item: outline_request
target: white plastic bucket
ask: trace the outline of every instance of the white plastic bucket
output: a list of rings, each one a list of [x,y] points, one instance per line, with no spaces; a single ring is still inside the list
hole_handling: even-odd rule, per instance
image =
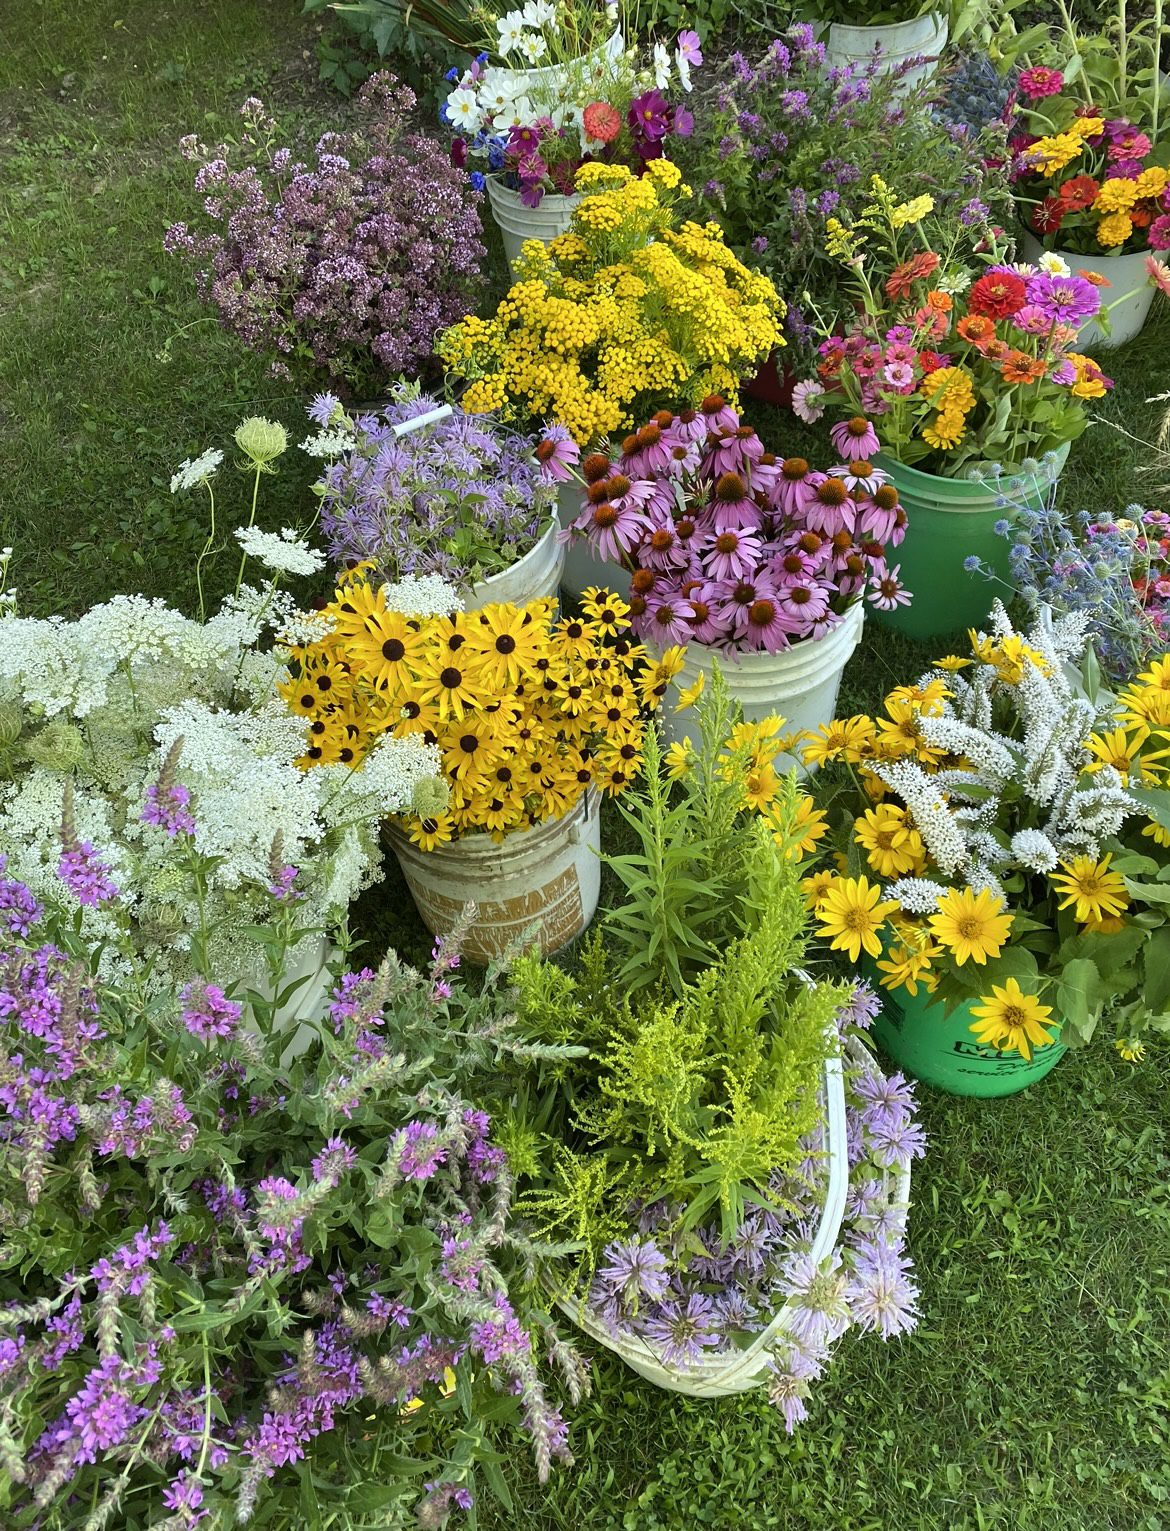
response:
[[[513,98],[525,94],[533,98],[535,106],[542,107],[549,105],[548,94],[558,92],[575,76],[582,65],[588,69],[592,78],[603,77],[607,66],[619,57],[625,47],[622,35],[618,29],[606,44],[578,60],[524,69],[511,69],[498,71],[511,77]]]
[[[1108,311],[1109,334],[1105,332],[1095,319],[1088,320],[1079,328],[1077,345],[1083,350],[1118,347],[1135,338],[1145,326],[1156,292],[1148,277],[1145,251],[1119,254],[1104,251],[1087,254],[1073,253],[1057,247],[1052,253],[1059,255],[1074,274],[1081,270],[1091,270],[1107,278],[1112,287],[1101,289],[1102,304]],[[1020,240],[1021,258],[1035,264],[1047,249],[1031,230],[1023,230]]]
[[[865,25],[830,24],[823,38],[826,50],[826,64],[837,67],[856,66],[860,68],[872,62],[878,49],[880,66],[888,73],[910,58],[921,55],[928,61],[906,72],[900,82],[901,90],[906,91],[933,74],[949,36],[949,23],[945,14],[932,12],[903,22]]]
[[[521,201],[520,193],[505,186],[496,175],[487,176],[487,187],[492,211],[501,233],[506,256],[510,265],[520,257],[525,240],[535,239],[546,245],[569,229],[573,212],[582,199],[577,195],[567,196],[547,192],[537,207],[528,207]]]
[[[776,713],[785,719],[785,731],[815,730],[833,719],[843,670],[861,640],[865,607],[860,600],[848,610],[841,621],[818,639],[799,642],[778,653],[721,651],[699,643],[687,643],[683,668],[675,682],[680,690],[693,684],[703,670],[709,674],[712,660],[717,661],[731,697],[740,704],[745,720],[756,721]],[[697,725],[690,710],[678,714],[670,708],[669,701],[662,714],[667,742],[675,742],[693,733]],[[781,765],[797,765],[795,758],[780,757]]]
[[[524,604],[542,597],[557,597],[564,558],[564,549],[558,540],[559,522],[554,518],[534,547],[513,565],[473,585],[465,600],[465,610],[472,611],[494,603]]]
[[[281,1049],[280,1062],[283,1066],[304,1052],[319,1035],[328,1009],[334,984],[331,966],[337,950],[325,935],[308,935],[299,940],[287,956],[278,991],[266,973],[255,977],[243,977],[236,998],[241,998],[243,990],[251,988],[270,1001],[298,980],[305,980],[283,1005],[279,1006],[273,1018],[272,1035],[288,1037]],[[249,1016],[248,1029],[258,1034],[259,1029]]]
[[[576,537],[563,546],[563,564],[561,584],[566,593],[576,600],[586,588],[594,586],[607,588],[624,597],[628,593],[630,574],[620,563],[594,555],[586,538]],[[584,490],[579,482],[572,480],[558,487],[558,519],[561,530],[568,530],[579,515],[584,501]]]
[[[598,795],[588,790],[564,817],[529,828],[510,832],[497,842],[487,833],[473,833],[424,853],[395,824],[387,825],[387,833],[423,923],[435,936],[451,932],[468,902],[476,906],[461,951],[468,960],[482,965],[504,953],[508,947],[532,932],[542,955],[556,952],[584,931],[596,912],[600,890],[600,819]]]

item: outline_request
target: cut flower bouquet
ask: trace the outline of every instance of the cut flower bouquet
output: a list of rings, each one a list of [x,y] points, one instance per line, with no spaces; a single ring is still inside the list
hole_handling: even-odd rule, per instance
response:
[[[530,427],[549,420],[567,429],[580,446],[632,426],[666,398],[693,405],[715,391],[734,399],[737,384],[781,339],[777,320],[784,309],[770,281],[745,268],[726,247],[716,224],[701,226],[686,217],[692,194],[669,159],[654,159],[639,179],[624,167],[588,164],[578,172],[576,183],[583,196],[569,231],[545,246],[529,240],[507,296],[489,320],[470,316],[441,336],[436,348],[452,379],[467,383],[460,402],[470,414],[497,412],[505,419]]]
[[[1059,258],[1050,256],[1040,268],[1013,263],[1001,258],[995,245],[966,265],[959,250],[930,248],[917,227],[931,208],[929,195],[902,202],[876,177],[873,201],[851,227],[830,218],[828,249],[851,270],[858,299],[858,316],[820,343],[817,378],[797,385],[793,407],[806,419],[818,418],[827,405],[876,417],[890,457],[944,476],[955,476],[964,465],[1018,464],[1057,449],[1079,436],[1087,426],[1086,402],[1103,396],[1112,383],[1092,360],[1074,350],[1078,326],[1098,313],[1102,303],[1096,279],[1071,273]]]
[[[315,743],[303,765],[316,768],[349,753],[358,777],[387,741],[417,740],[438,747],[443,780],[432,804],[401,816],[401,826],[424,851],[477,831],[501,838],[509,831],[563,817],[590,787],[616,796],[636,777],[642,758],[641,704],[656,707],[678,665],[675,654],[650,667],[627,631],[627,607],[606,591],[587,591],[581,618],[557,618],[551,599],[461,612],[455,592],[432,576],[381,586],[363,566],[345,576],[323,614],[332,629],[324,639],[287,650],[294,674],[281,688],[291,710],[310,719]]]
[[[852,960],[869,959],[885,988],[936,995],[942,1014],[969,1004],[972,1031],[983,1044],[1027,1058],[1050,1043],[1085,1044],[1103,1017],[1117,1013],[1123,1043],[1142,1023],[1135,1010],[1158,1018],[1166,1008],[1164,939],[1118,869],[1122,830],[1147,818],[1096,731],[1109,728],[1113,698],[1095,695],[1093,659],[1085,659],[1086,685],[1072,669],[1084,656],[1086,613],[1041,618],[1025,635],[1015,631],[997,602],[988,632],[973,633],[970,658],[948,657],[916,684],[897,688],[887,697],[885,716],[840,719],[809,737],[805,761],[844,763],[849,783],[826,805],[836,824],[844,870],[816,872],[805,884],[823,934]]]
[[[614,460],[600,451],[584,458],[585,500],[573,528],[600,558],[619,559],[631,571],[630,601],[635,631],[657,647],[694,642],[720,648],[774,652],[829,631],[850,605],[865,597],[887,609],[910,599],[886,561],[886,547],[901,543],[906,519],[886,475],[867,459],[879,449],[876,435],[865,419],[833,427],[833,444],[846,460],[826,473],[812,470],[803,457],[776,458],[721,396],[711,396],[696,410],[661,412],[626,439]]]
[[[391,582],[405,575],[434,574],[463,590],[513,565],[530,552],[552,525],[557,493],[535,454],[540,442],[457,408],[431,423],[415,427],[412,423],[437,412],[439,403],[415,386],[398,385],[385,408],[352,418],[333,397],[321,396],[310,407],[310,415],[321,427],[338,459],[328,465],[314,490],[321,500],[321,523],[330,556],[337,567],[365,561]]]

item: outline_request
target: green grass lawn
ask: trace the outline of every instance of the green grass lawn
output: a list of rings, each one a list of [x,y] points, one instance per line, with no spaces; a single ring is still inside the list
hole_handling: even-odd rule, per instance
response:
[[[998,1104],[957,1101],[922,1090],[933,1150],[915,1173],[912,1245],[924,1291],[921,1329],[905,1342],[847,1340],[806,1424],[791,1441],[761,1397],[710,1405],[661,1394],[599,1355],[594,1398],[576,1416],[577,1468],[540,1490],[520,1453],[511,1454],[512,1509],[481,1507],[481,1525],[562,1531],[712,1527],[806,1531],[1166,1531],[1170,1526],[1170,1163],[1162,1052],[1130,1071],[1104,1050],[1068,1060],[1034,1093]],[[206,534],[201,504],[171,498],[168,479],[180,458],[226,441],[242,414],[268,413],[301,435],[303,400],[208,322],[180,269],[161,252],[162,231],[190,202],[189,172],[174,146],[191,129],[210,141],[227,131],[241,99],[255,92],[311,138],[345,109],[315,85],[314,28],[300,19],[298,0],[92,0],[84,7],[49,0],[8,8],[0,59],[0,540],[13,544],[24,612],[75,611],[120,590],[143,590],[191,606],[191,567]],[[1150,438],[1160,408],[1145,398],[1170,386],[1170,304],[1128,353],[1106,359],[1119,384],[1074,452],[1061,492],[1067,505],[1117,507],[1143,495],[1141,438]],[[873,706],[887,686],[916,674],[930,653],[873,628],[847,673],[842,708]],[[359,904],[355,922],[373,947],[390,940],[416,955],[424,939],[394,872]],[[264,500],[267,525],[308,520],[311,466],[290,453]],[[776,445],[802,440],[790,418],[763,409],[754,415]],[[211,588],[223,589],[236,566],[229,549],[213,566]]]

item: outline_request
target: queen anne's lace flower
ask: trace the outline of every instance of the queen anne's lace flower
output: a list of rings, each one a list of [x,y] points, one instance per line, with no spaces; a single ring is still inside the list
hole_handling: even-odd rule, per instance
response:
[[[274,572],[305,576],[319,571],[324,565],[324,555],[312,548],[290,528],[283,528],[279,535],[266,532],[254,526],[236,529],[235,535],[246,555],[255,559]]]
[[[171,494],[185,492],[210,479],[217,470],[223,459],[222,450],[212,448],[206,450],[196,458],[183,460],[170,481]]]

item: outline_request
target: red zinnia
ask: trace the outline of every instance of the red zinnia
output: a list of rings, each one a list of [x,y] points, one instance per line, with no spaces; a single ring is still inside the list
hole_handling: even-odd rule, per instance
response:
[[[1070,207],[1058,196],[1049,195],[1033,210],[1031,221],[1033,229],[1039,234],[1052,234],[1058,232]]]
[[[968,312],[976,314],[983,314],[996,319],[1006,318],[1018,312],[1025,302],[1026,288],[1023,279],[1014,272],[1003,270],[993,270],[978,279],[971,288],[968,304]]]
[[[1059,198],[1067,212],[1083,211],[1092,205],[1100,189],[1098,181],[1090,175],[1078,175],[1063,183],[1059,190]]]
[[[925,375],[938,369],[946,363],[946,358],[935,351],[926,349],[918,352],[918,363]]]
[[[618,135],[621,129],[621,119],[616,109],[606,102],[596,101],[585,107],[583,114],[583,125],[588,136],[592,139],[607,144],[611,143]]]
[[[930,276],[936,271],[941,263],[939,256],[933,252],[918,252],[908,260],[893,269],[885,284],[886,293],[894,302],[908,294],[913,283]]]

